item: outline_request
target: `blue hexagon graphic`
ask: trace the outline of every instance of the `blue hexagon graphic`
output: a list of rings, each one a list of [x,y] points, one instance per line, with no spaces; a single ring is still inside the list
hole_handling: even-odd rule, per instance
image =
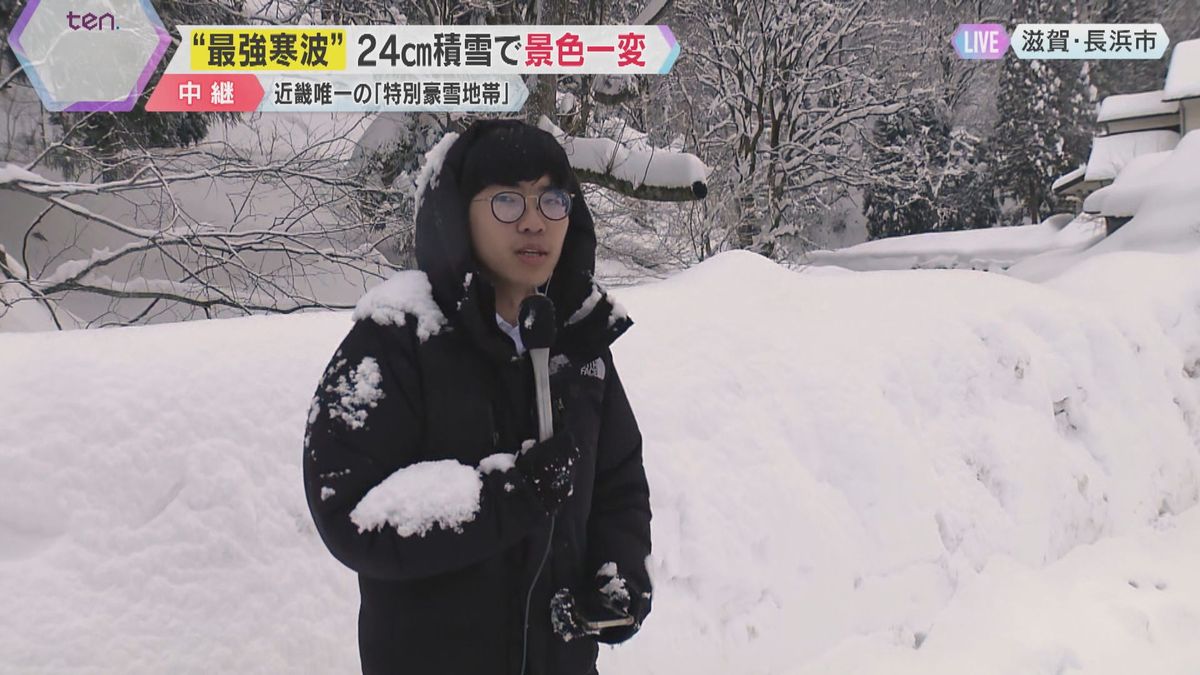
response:
[[[9,35],[9,44],[46,108],[53,111],[105,111],[122,112],[132,110],[171,42],[170,35],[148,0],[31,0],[23,10]],[[118,42],[113,32],[125,29]]]

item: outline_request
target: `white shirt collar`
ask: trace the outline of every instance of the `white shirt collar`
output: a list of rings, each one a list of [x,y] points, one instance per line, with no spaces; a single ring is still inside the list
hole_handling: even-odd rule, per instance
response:
[[[496,317],[497,325],[514,341],[516,348],[518,354],[524,354],[526,350],[521,339],[519,327],[510,324],[497,312]]]

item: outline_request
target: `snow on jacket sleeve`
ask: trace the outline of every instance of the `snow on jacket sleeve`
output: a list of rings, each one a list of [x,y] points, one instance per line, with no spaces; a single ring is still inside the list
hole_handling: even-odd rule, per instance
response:
[[[631,597],[631,605],[639,624],[650,611],[652,586],[646,566],[651,547],[649,490],[642,459],[642,436],[611,357],[608,352],[606,383],[598,447],[595,485],[588,527],[587,571],[593,575],[603,568],[609,577],[613,571],[623,577]],[[612,569],[610,563],[616,563],[616,571]]]
[[[415,365],[416,338],[411,331],[378,325],[366,318],[355,323],[328,365],[310,408],[303,461],[305,491],[310,512],[323,541],[335,558],[361,575],[390,580],[411,580],[453,571],[492,557],[524,536],[546,516],[530,487],[516,470],[478,471],[452,461],[422,462],[420,452],[424,422],[420,375]],[[367,511],[392,514],[393,521],[361,529]],[[477,491],[477,501],[462,508],[463,491]],[[448,470],[455,487],[446,489],[437,472]],[[389,500],[399,504],[391,509],[379,505]]]

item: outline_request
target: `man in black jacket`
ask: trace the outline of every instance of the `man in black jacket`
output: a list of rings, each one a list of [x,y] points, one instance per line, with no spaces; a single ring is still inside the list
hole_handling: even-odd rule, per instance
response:
[[[594,279],[594,224],[564,150],[550,134],[515,120],[486,120],[448,137],[431,153],[416,219],[417,270],[401,272],[363,296],[354,314],[355,322],[328,365],[310,409],[303,462],[306,497],[320,536],[335,558],[358,573],[360,591],[359,646],[363,672],[444,675],[587,675],[595,672],[598,642],[618,644],[635,634],[651,608],[649,499],[639,430],[608,348],[633,323]],[[554,435],[538,443],[532,367],[514,325],[521,298],[542,290],[556,305],[558,338],[550,353]],[[583,621],[594,614],[633,617],[633,625],[596,630]]]

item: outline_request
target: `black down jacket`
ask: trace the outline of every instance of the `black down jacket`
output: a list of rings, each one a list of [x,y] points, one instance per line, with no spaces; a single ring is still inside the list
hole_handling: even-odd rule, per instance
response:
[[[563,641],[551,629],[549,603],[557,589],[592,589],[597,569],[611,561],[639,602],[639,620],[649,612],[651,588],[645,562],[651,550],[649,493],[642,462],[642,438],[608,347],[633,323],[593,280],[595,238],[593,222],[577,182],[568,188],[576,194],[562,255],[547,290],[557,309],[558,339],[551,353],[551,385],[556,429],[568,429],[581,453],[573,492],[557,513],[550,556],[538,574],[549,536],[549,517],[517,468],[478,473],[483,484],[475,517],[452,528],[434,525],[422,534],[401,532],[391,525],[361,531],[350,516],[365,495],[396,472],[419,463],[450,459],[473,469],[488,455],[514,452],[537,435],[532,366],[496,325],[493,290],[477,271],[469,243],[466,208],[458,188],[458,169],[471,138],[491,122],[477,123],[452,142],[435,181],[425,190],[417,218],[417,270],[403,271],[366,294],[355,311],[355,322],[328,365],[310,410],[303,460],[306,499],[320,536],[334,557],[359,574],[359,648],[364,673],[419,675],[519,675],[524,657],[526,675],[586,675],[594,672],[598,648],[594,637]],[[524,630],[527,595],[529,630]]]

